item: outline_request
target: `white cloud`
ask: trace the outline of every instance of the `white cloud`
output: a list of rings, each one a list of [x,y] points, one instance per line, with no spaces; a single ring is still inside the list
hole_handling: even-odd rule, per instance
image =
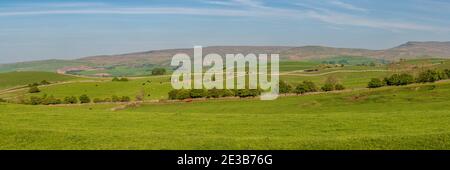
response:
[[[343,2],[339,0],[330,0],[330,3],[341,8],[342,8],[355,11],[366,12],[369,10],[367,9],[355,6],[351,4]]]

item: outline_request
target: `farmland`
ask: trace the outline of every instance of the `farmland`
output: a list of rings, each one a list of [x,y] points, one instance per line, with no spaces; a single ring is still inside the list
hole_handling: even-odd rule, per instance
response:
[[[394,69],[386,65],[373,66],[353,65],[325,68],[318,62],[281,62],[281,79],[293,85],[309,80],[321,86],[329,76],[337,78],[348,89],[340,92],[321,92],[302,95],[287,95],[273,101],[261,101],[256,98],[241,99],[237,98],[208,99],[189,102],[177,101],[166,101],[168,93],[171,89],[169,75],[157,76],[133,77],[126,81],[111,81],[111,78],[80,77],[44,72],[17,72],[0,74],[1,79],[0,98],[12,100],[20,96],[24,97],[48,95],[60,98],[85,94],[92,98],[107,98],[113,95],[133,97],[142,91],[146,94],[144,101],[137,105],[118,103],[55,105],[27,105],[12,103],[0,103],[0,149],[194,149],[304,149],[308,150],[327,149],[367,149],[371,150],[388,149],[450,149],[450,102],[450,82],[446,80],[432,83],[384,87],[376,89],[367,89],[367,83],[372,78],[382,78],[398,72],[411,72],[410,68],[431,69],[436,68],[440,69],[449,68],[447,60],[411,60],[400,64]],[[40,92],[31,94],[25,85],[44,80],[50,81],[52,84],[39,86]],[[310,72],[304,70],[316,68],[320,70]]]

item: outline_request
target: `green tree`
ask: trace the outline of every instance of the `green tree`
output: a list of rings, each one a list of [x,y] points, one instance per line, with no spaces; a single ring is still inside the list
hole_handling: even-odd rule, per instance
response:
[[[193,98],[201,98],[206,97],[206,91],[203,89],[194,89],[190,90],[190,97]]]
[[[284,94],[290,93],[292,90],[292,86],[286,82],[284,81],[280,81],[279,86],[279,93]]]
[[[306,87],[307,92],[317,92],[318,90],[318,89],[314,82],[310,81],[306,81],[308,80],[304,81],[303,83]]]
[[[303,94],[304,94],[308,92],[308,88],[307,85],[306,85],[303,83],[299,84],[298,84],[294,90],[294,93],[298,94],[296,95]]]
[[[344,86],[341,84],[336,84],[335,86],[335,90],[341,91],[339,90],[345,90],[345,86]]]
[[[39,86],[31,86],[28,91],[30,93],[39,93],[40,91],[41,90],[37,87]]]
[[[84,94],[80,96],[79,99],[80,103],[82,104],[86,103],[90,103],[91,101],[91,99],[86,95]]]
[[[130,102],[131,100],[131,98],[127,96],[122,96],[120,100],[122,102]]]
[[[65,97],[64,99],[64,103],[67,104],[74,104],[78,103],[78,99],[74,96],[69,96],[71,97]]]
[[[376,88],[383,87],[385,84],[381,79],[377,78],[372,78],[370,82],[368,84],[368,88]]]

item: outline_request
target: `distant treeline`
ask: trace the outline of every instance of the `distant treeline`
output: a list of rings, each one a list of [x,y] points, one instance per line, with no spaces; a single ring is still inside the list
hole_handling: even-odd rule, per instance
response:
[[[376,78],[372,78],[370,82],[368,84],[368,88],[377,88],[385,86],[399,86],[411,84],[416,83],[429,83],[450,78],[450,70],[448,69],[442,71],[438,70],[427,70],[422,72],[416,77],[410,74],[405,73],[401,74],[394,74],[390,76],[383,79]]]

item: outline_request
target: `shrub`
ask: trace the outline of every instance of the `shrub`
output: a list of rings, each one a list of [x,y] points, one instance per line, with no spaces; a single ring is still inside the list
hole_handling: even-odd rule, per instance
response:
[[[53,96],[44,96],[42,99],[42,104],[45,105],[54,105],[61,104],[62,102],[61,100],[56,98]]]
[[[7,102],[5,99],[1,98],[0,99],[0,103],[5,102]]]
[[[86,103],[90,103],[91,101],[91,100],[88,96],[84,94],[85,95],[81,95],[79,98],[80,103],[82,104]]]
[[[40,89],[36,86],[31,86],[28,91],[30,93],[39,93],[40,91]]]
[[[376,88],[383,87],[385,84],[381,79],[377,78],[372,78],[370,82],[368,84],[368,88]]]
[[[122,78],[118,81],[125,82],[129,81],[129,79],[127,78]]]
[[[308,92],[308,88],[304,83],[300,83],[302,84],[297,85],[295,89],[294,88],[294,92],[298,95],[299,94],[303,94]]]
[[[406,85],[414,83],[414,77],[412,75],[404,73],[405,74],[394,74],[389,77],[388,77],[384,79],[385,83],[389,86],[397,86]]]
[[[422,83],[433,82],[437,81],[441,79],[439,72],[436,70],[426,70],[428,71],[421,72],[418,77],[417,80],[418,83]]]
[[[114,102],[120,102],[120,98],[118,96],[114,95],[111,97],[111,101]]]
[[[154,68],[152,71],[152,75],[162,75],[166,74],[166,69],[164,68]]]
[[[174,89],[170,91],[169,90],[168,95],[170,100],[174,100],[177,99],[178,92],[181,90]]]
[[[345,87],[341,84],[336,84],[335,86],[335,90],[341,91],[339,90],[345,90]]]
[[[292,90],[292,86],[286,82],[284,81],[280,81],[279,88],[279,93],[284,94],[290,93]]]
[[[34,105],[38,105],[42,104],[43,100],[41,97],[33,96],[31,96],[30,99],[29,104]]]
[[[207,93],[207,97],[210,98],[218,98],[223,96],[220,90],[219,90],[215,88],[208,90]]]
[[[130,80],[126,78],[122,78],[114,77],[112,80],[112,81],[117,82],[125,82]]]
[[[336,89],[335,88],[333,84],[330,84],[328,83],[324,85],[324,87],[323,85],[321,89],[326,92],[328,91],[332,91]]]
[[[307,92],[317,92],[318,90],[317,86],[311,81],[304,81],[303,84],[305,85]]]
[[[194,89],[190,90],[190,97],[193,98],[202,98],[207,96],[206,91],[203,89]]]
[[[40,85],[47,85],[51,84],[51,83],[45,80],[42,80],[40,83]]]
[[[186,99],[191,98],[191,94],[190,90],[189,90],[181,89],[183,90],[179,90],[176,96],[177,96],[176,99],[181,100],[182,100]]]
[[[131,98],[127,96],[122,96],[120,100],[122,102],[130,102],[131,100]]]
[[[447,79],[450,78],[450,69],[445,69],[444,72],[447,76]]]
[[[223,89],[221,90],[220,90],[222,98],[223,97],[228,97],[235,96],[234,92],[231,90],[227,89]]]
[[[119,81],[119,78],[115,77],[111,80],[114,81]]]
[[[71,97],[65,97],[64,102],[66,104],[74,104],[78,103],[78,99],[74,96],[69,96]]]
[[[99,98],[94,98],[93,101],[95,103],[102,103],[105,101]]]

